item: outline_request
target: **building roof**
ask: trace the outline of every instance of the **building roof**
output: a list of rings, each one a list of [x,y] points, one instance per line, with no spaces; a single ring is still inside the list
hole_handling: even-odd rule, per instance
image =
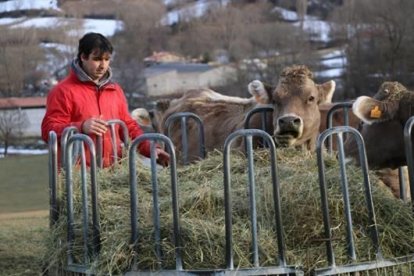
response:
[[[162,74],[166,73],[170,71],[175,71],[178,73],[200,73],[205,72],[210,70],[214,67],[208,64],[198,63],[182,63],[172,62],[170,63],[164,63],[156,64],[146,68],[145,71],[145,75],[148,76]]]
[[[8,98],[0,98],[0,109],[22,108],[24,109],[31,108],[42,108],[46,106],[46,97],[25,97],[21,98],[15,97],[12,97]]]
[[[153,54],[152,55],[145,58],[144,57],[144,62],[149,63],[157,63],[170,62],[174,62],[183,61],[184,59],[184,57],[177,55],[177,54],[165,51],[161,51],[159,52],[153,52]]]

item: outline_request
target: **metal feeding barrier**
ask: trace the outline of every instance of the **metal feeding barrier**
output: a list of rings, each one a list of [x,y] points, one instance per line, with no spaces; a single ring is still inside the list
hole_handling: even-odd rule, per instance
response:
[[[342,102],[334,104],[328,111],[327,114],[326,122],[326,126],[328,129],[333,127],[333,117],[335,113],[341,110],[343,111],[343,121],[344,121],[343,125],[345,126],[349,126],[349,116],[350,108],[352,111],[352,102]],[[329,136],[327,140],[328,146],[328,152],[332,154],[333,148],[333,141],[332,136]]]
[[[64,168],[65,168],[66,158],[66,148],[67,142],[70,136],[76,133],[79,133],[76,127],[72,126],[69,126],[64,129],[62,133],[60,143],[62,148],[61,151],[61,167]],[[79,152],[78,145],[75,145],[73,151],[70,153],[75,156],[79,154]],[[75,161],[75,157],[71,160]]]
[[[107,120],[108,125],[110,129],[111,137],[111,142],[113,151],[112,153],[113,163],[116,163],[118,159],[118,150],[117,144],[118,144],[116,132],[116,124],[117,126],[118,124],[122,131],[123,144],[124,148],[128,149],[129,143],[129,138],[128,129],[125,123],[122,121],[118,119]],[[96,151],[97,155],[97,164],[99,168],[103,168],[103,145],[102,136],[98,136],[97,139]]]
[[[404,136],[405,152],[407,163],[409,177],[410,187],[411,198],[413,209],[414,211],[414,160],[413,156],[412,135],[412,131],[414,124],[414,116],[408,119],[404,127]]]
[[[51,229],[55,225],[59,218],[59,213],[60,207],[58,204],[58,193],[57,189],[58,177],[58,162],[57,160],[58,156],[57,137],[56,132],[50,130],[49,134],[48,147],[48,161],[49,183],[49,219]]]
[[[253,175],[254,169],[252,161],[252,137],[257,136],[264,139],[270,145],[273,182],[275,214],[275,227],[277,231],[279,252],[274,251],[279,261],[279,266],[265,267],[260,266],[257,241],[257,217],[254,196],[249,197],[252,214],[251,218],[253,267],[249,268],[235,268],[233,262],[231,228],[231,200],[229,165],[229,153],[224,154],[225,170],[224,174],[226,206],[226,257],[226,268],[212,269],[198,269],[186,270],[183,266],[183,262],[178,202],[177,175],[174,146],[169,138],[161,134],[145,134],[135,139],[129,147],[129,174],[131,209],[131,241],[136,251],[140,246],[136,243],[139,239],[138,210],[137,194],[139,190],[136,181],[136,148],[144,140],[150,140],[151,164],[151,183],[153,191],[153,218],[155,249],[157,259],[160,266],[154,271],[140,270],[137,264],[139,260],[134,259],[131,269],[125,275],[252,275],[287,274],[303,275],[303,271],[294,266],[286,266],[282,226],[280,209],[279,186],[276,176],[276,168],[275,147],[271,137],[263,131],[254,129],[250,130],[242,130],[229,137],[226,147],[230,147],[231,141],[239,135],[244,136],[247,142],[248,151],[249,181],[249,192],[254,195],[255,185]],[[95,258],[99,258],[100,246],[100,234],[98,200],[99,200],[98,187],[96,180],[97,158],[92,140],[84,134],[73,134],[66,140],[65,151],[65,181],[67,201],[67,263],[63,271],[84,274],[94,274],[89,263]],[[171,200],[173,219],[173,234],[175,246],[176,266],[173,270],[163,269],[163,251],[161,245],[160,217],[156,163],[155,156],[155,145],[156,141],[163,141],[171,157],[170,169],[171,181]],[[81,226],[75,227],[73,199],[73,180],[72,176],[74,163],[71,154],[73,146],[77,141],[82,141],[80,158],[81,182],[81,207],[82,213]],[[90,178],[91,184],[90,194],[92,210],[92,231],[90,231],[88,201],[87,176],[86,178],[87,168],[84,146],[89,146],[90,158]],[[83,260],[75,259],[73,255],[73,249],[75,238],[75,234],[81,232],[83,248]],[[55,164],[49,168],[54,168],[56,164],[55,159],[56,154],[54,150],[56,143],[53,137],[50,141],[52,155],[51,162]],[[51,138],[56,134],[51,133]]]
[[[56,223],[59,218],[60,212],[61,207],[58,198],[58,185],[59,165],[58,157],[59,159],[58,146],[58,140],[56,132],[50,130],[48,144],[49,156],[48,164],[49,168],[49,177],[50,215],[50,228]],[[66,162],[66,148],[69,137],[78,132],[76,127],[71,126],[64,129],[60,141],[61,146],[60,159],[60,166],[64,169]],[[76,157],[79,153],[79,145],[77,143],[69,153]],[[74,160],[73,158],[70,160]]]
[[[133,141],[129,153],[131,212],[131,242],[137,251],[139,247],[138,202],[137,197],[139,190],[136,179],[136,147],[145,140],[151,140],[151,178],[153,201],[153,221],[155,246],[154,250],[157,260],[158,267],[156,271],[140,270],[136,253],[132,270],[127,272],[126,275],[239,275],[275,275],[280,274],[303,275],[303,271],[295,266],[287,266],[286,262],[280,205],[279,186],[276,175],[276,155],[274,143],[269,135],[263,131],[254,129],[255,130],[241,130],[234,133],[226,140],[224,158],[224,175],[226,246],[226,268],[206,269],[185,269],[183,265],[182,246],[180,226],[180,216],[177,186],[177,177],[174,147],[170,139],[160,134],[146,134]],[[252,253],[253,259],[251,268],[234,267],[232,249],[232,237],[230,171],[230,147],[233,140],[242,135],[247,141],[247,147],[249,178],[249,204],[251,213]],[[252,136],[258,136],[266,140],[269,146],[271,162],[273,195],[275,214],[274,226],[277,231],[278,245],[278,253],[275,249],[275,254],[279,262],[279,266],[264,267],[260,265],[259,258],[258,239],[257,218],[255,196],[255,188],[252,140]],[[163,269],[163,250],[161,246],[161,240],[166,237],[161,237],[161,227],[157,176],[155,156],[155,142],[160,140],[164,142],[171,156],[170,172],[171,190],[171,201],[173,217],[173,232],[175,251],[175,270]]]
[[[225,242],[225,267],[212,269],[186,269],[183,265],[183,246],[180,227],[180,215],[176,158],[174,147],[169,137],[162,134],[152,133],[143,134],[130,143],[124,142],[128,150],[130,196],[131,244],[135,251],[139,250],[140,230],[137,198],[141,186],[137,181],[136,149],[143,140],[150,140],[150,156],[153,215],[153,228],[154,250],[158,267],[153,270],[142,270],[139,266],[139,254],[135,254],[130,270],[124,275],[272,275],[304,275],[303,269],[298,265],[287,265],[283,226],[279,182],[277,172],[276,147],[271,136],[263,130],[255,129],[243,129],[230,134],[225,141],[223,157],[223,167]],[[354,128],[347,126],[329,128],[319,135],[317,143],[317,157],[325,240],[326,240],[326,261],[329,266],[314,269],[311,273],[315,275],[334,275],[376,271],[385,268],[392,268],[413,263],[414,259],[411,255],[393,258],[392,260],[384,259],[379,243],[379,237],[369,178],[364,142],[360,133]],[[100,254],[100,227],[98,203],[99,199],[96,171],[99,167],[97,163],[98,156],[93,141],[86,135],[77,133],[69,127],[62,139],[62,154],[65,158],[61,160],[65,171],[65,184],[67,225],[67,260],[62,270],[66,273],[77,273],[83,275],[95,274],[90,265]],[[235,267],[233,256],[231,165],[230,159],[231,145],[235,139],[244,139],[246,147],[248,197],[250,228],[251,263],[250,267]],[[253,153],[253,139],[261,139],[269,152],[273,198],[274,214],[274,226],[277,243],[274,254],[279,264],[271,266],[261,265],[258,241],[258,223],[257,219],[255,171]],[[353,225],[345,162],[344,135],[353,137],[357,142],[365,195],[365,201],[368,217],[368,227],[376,258],[368,262],[358,262],[353,236]],[[344,205],[347,251],[350,264],[342,265],[336,264],[328,205],[328,194],[325,176],[325,166],[323,158],[323,151],[326,139],[336,134],[340,172],[340,182]],[[173,226],[173,239],[175,251],[175,269],[164,269],[161,223],[159,204],[159,193],[155,152],[158,141],[163,142],[170,155],[171,207]],[[53,229],[62,214],[62,207],[59,203],[57,184],[59,174],[56,132],[51,131],[49,135],[49,176],[50,198],[50,224]],[[75,163],[73,158],[77,158],[76,166],[80,169],[80,215],[75,219],[73,193],[73,167]],[[410,119],[405,126],[405,142],[410,178],[414,178],[411,138],[411,130],[414,123],[414,119]],[[81,252],[81,257],[73,255],[75,242]],[[89,171],[86,163],[85,146],[89,149]],[[74,156],[74,146],[79,144],[79,154]],[[75,241],[75,237],[81,237],[81,241]],[[91,178],[88,182],[88,171]],[[184,123],[187,122],[177,115]],[[202,130],[202,122],[199,121]],[[115,121],[113,125],[119,124]]]
[[[368,166],[365,151],[365,147],[363,139],[360,133],[354,128],[347,126],[331,127],[324,131],[319,135],[317,143],[317,157],[322,209],[324,226],[324,233],[326,241],[326,254],[328,267],[315,269],[313,275],[335,275],[347,273],[353,273],[373,270],[377,270],[383,268],[398,266],[402,264],[410,263],[414,261],[413,256],[406,256],[389,260],[384,259],[379,242],[379,235],[372,196],[371,186],[368,173]],[[358,263],[353,235],[353,222],[351,212],[351,206],[346,169],[343,137],[345,134],[353,136],[357,144],[363,178],[365,195],[365,202],[368,214],[368,227],[370,231],[370,236],[375,252],[375,260],[368,262]],[[323,155],[323,149],[326,138],[336,134],[338,147],[340,171],[340,179],[341,189],[343,197],[345,220],[347,251],[347,255],[352,264],[338,266],[336,264],[333,246],[332,226],[330,220],[328,202],[328,190],[325,175],[325,165]]]
[[[277,177],[276,162],[276,147],[271,136],[262,130],[256,129],[243,129],[236,131],[229,135],[225,142],[223,159],[224,181],[225,219],[226,247],[226,264],[225,275],[232,273],[235,275],[271,275],[288,274],[303,275],[302,269],[295,266],[290,266],[286,265],[285,246],[283,232],[280,201],[280,185]],[[246,142],[248,166],[248,191],[249,196],[248,200],[250,209],[251,247],[252,260],[253,268],[234,268],[233,252],[232,215],[232,208],[230,163],[230,153],[231,145],[235,139],[243,137]],[[266,267],[260,265],[259,257],[256,200],[256,188],[254,174],[253,148],[252,143],[253,136],[261,137],[269,147],[273,195],[273,200],[275,216],[274,228],[276,229],[278,252],[274,251],[280,265],[272,266]]]
[[[257,107],[249,111],[246,116],[244,122],[244,128],[246,129],[250,129],[251,127],[251,121],[254,115],[256,114],[260,114],[261,127],[260,129],[265,131],[270,134],[271,134],[271,129],[269,126],[270,123],[268,117],[268,113],[273,113],[274,109],[273,106],[269,105],[270,106],[263,106]],[[265,142],[266,139],[262,138],[262,144],[258,145],[263,147],[267,146]]]
[[[96,177],[97,168],[95,147],[94,143],[90,137],[84,134],[74,134],[68,138],[66,147],[65,160],[65,178],[67,213],[67,260],[66,271],[91,274],[90,265],[91,261],[98,257],[101,245],[100,238],[100,227],[98,201],[98,189]],[[73,191],[73,164],[71,152],[73,145],[77,140],[82,142],[80,147],[81,155],[80,153],[81,181],[80,185],[81,191],[81,207],[82,211],[81,226],[77,226],[75,221]],[[83,251],[83,260],[77,260],[74,256],[75,237],[78,227],[82,233]],[[85,145],[89,148],[90,190],[90,195],[92,222],[92,231],[89,231],[90,224],[89,203],[89,197],[86,160],[84,147]]]
[[[138,228],[138,199],[137,195],[138,191],[137,183],[136,150],[138,145],[145,140],[150,140],[151,177],[153,204],[153,216],[154,236],[155,246],[154,250],[156,255],[159,273],[168,275],[174,272],[170,270],[163,270],[163,251],[161,245],[161,228],[159,198],[159,190],[157,177],[155,148],[158,141],[162,141],[166,147],[170,155],[170,171],[171,193],[171,200],[173,219],[173,232],[175,251],[176,267],[174,271],[183,271],[182,256],[181,249],[182,249],[180,229],[179,218],[177,182],[176,160],[174,146],[169,138],[162,134],[152,133],[148,133],[137,138],[133,141],[129,150],[129,173],[130,195],[131,241],[134,248],[135,256],[132,266],[132,270],[127,274],[130,275],[134,272],[138,275],[144,275],[151,274],[151,271],[139,271],[137,256],[139,235]]]
[[[333,117],[335,113],[342,110],[343,114],[342,113],[344,123],[342,124],[345,126],[350,126],[350,119],[349,121],[350,112],[352,112],[352,108],[353,102],[340,102],[332,106],[327,112],[326,125],[328,129],[333,127]],[[404,174],[403,167],[398,167],[398,173],[399,179],[400,197],[403,201],[407,201],[406,188],[407,184],[405,180]],[[327,139],[328,152],[331,153],[333,152],[333,137],[329,136]]]
[[[164,134],[170,138],[172,134],[172,128],[175,122],[179,120],[180,124],[181,136],[181,143],[182,151],[181,149],[182,161],[185,166],[189,163],[189,154],[188,141],[189,137],[188,132],[188,122],[190,119],[194,121],[198,128],[198,141],[199,141],[198,145],[199,153],[198,157],[202,159],[206,158],[205,139],[204,126],[202,121],[200,117],[194,113],[188,112],[178,112],[174,113],[167,118],[164,124]]]

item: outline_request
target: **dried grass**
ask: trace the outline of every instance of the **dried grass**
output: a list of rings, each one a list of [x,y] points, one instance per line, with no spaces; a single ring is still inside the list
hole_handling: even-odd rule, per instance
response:
[[[191,165],[178,168],[178,185],[184,268],[189,269],[212,269],[225,267],[225,245],[223,175],[223,155],[219,152],[212,152],[207,159]],[[282,215],[286,245],[287,264],[302,266],[306,271],[327,265],[326,259],[316,155],[290,149],[280,149],[277,153],[277,167],[280,183]],[[99,259],[93,261],[92,266],[98,274],[116,274],[129,270],[134,259],[134,255],[130,241],[130,202],[128,178],[128,164],[126,160],[115,168],[100,171],[98,176],[102,247]],[[390,258],[409,254],[414,251],[414,220],[410,205],[394,198],[390,191],[382,185],[372,173],[370,176],[382,250],[385,257]],[[255,154],[256,200],[257,198],[260,260],[262,266],[277,265],[277,244],[275,231],[269,158],[267,151],[257,151]],[[231,154],[231,169],[233,213],[233,243],[235,266],[242,267],[249,266],[251,241],[247,182],[247,161],[238,154]],[[158,265],[154,248],[152,221],[152,190],[149,169],[139,166],[137,180],[139,207],[139,245],[136,258],[140,269],[156,269]],[[359,168],[348,165],[347,169],[354,225],[354,238],[359,262],[375,258],[374,248],[370,242],[367,222],[362,175]],[[345,236],[343,201],[339,185],[339,168],[336,159],[327,156],[325,163],[329,197],[329,205],[333,230],[336,264],[344,264],[348,262]],[[166,268],[175,268],[174,249],[172,241],[172,211],[170,193],[169,169],[158,172],[159,194],[159,201],[161,212],[162,244]],[[52,265],[65,263],[66,221],[63,215],[51,236],[49,242],[49,251],[45,261]],[[79,206],[80,196],[79,191],[75,190],[75,206]],[[75,178],[74,183],[78,186],[79,179]],[[57,244],[55,240],[60,240],[62,244]],[[77,217],[81,217],[77,208]],[[75,255],[83,256],[79,251]]]

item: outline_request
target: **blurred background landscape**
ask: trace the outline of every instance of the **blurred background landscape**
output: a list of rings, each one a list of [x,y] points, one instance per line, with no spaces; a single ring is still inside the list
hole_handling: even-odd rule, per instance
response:
[[[79,37],[88,32],[99,32],[109,37],[115,46],[113,65],[116,79],[124,89],[130,108],[143,107],[151,108],[156,100],[177,96],[189,88],[209,87],[223,94],[247,97],[247,84],[255,78],[268,83],[276,83],[280,69],[293,64],[305,64],[314,72],[316,81],[336,80],[337,86],[333,101],[349,100],[363,94],[372,96],[383,81],[388,80],[398,81],[409,87],[413,87],[414,61],[412,47],[414,43],[414,21],[410,20],[414,7],[414,2],[407,0],[396,1],[374,0],[355,1],[351,0],[183,0],[86,0],[2,0],[0,4],[0,157],[43,155],[47,153],[46,145],[40,138],[40,123],[45,111],[46,96],[51,87],[66,75],[70,63],[76,54]],[[0,201],[1,207],[0,212],[7,212],[12,205],[8,196]],[[28,167],[16,165],[19,174]],[[1,176],[6,176],[12,169],[5,169]],[[8,180],[1,183],[15,183]]]
[[[373,95],[384,80],[398,81],[410,88],[414,88],[414,51],[414,22],[411,18],[414,11],[414,1],[408,0],[195,0],[0,0],[0,190],[0,275],[34,275],[39,270],[34,264],[38,264],[42,249],[39,243],[48,226],[48,189],[47,146],[40,138],[40,123],[44,113],[46,95],[51,87],[66,75],[71,60],[75,57],[79,38],[87,32],[99,32],[109,37],[116,48],[112,64],[116,79],[124,89],[131,110],[136,107],[152,108],[156,100],[178,96],[189,88],[209,87],[223,94],[247,97],[247,84],[256,78],[268,83],[275,83],[282,68],[294,64],[305,64],[314,72],[316,81],[336,80],[337,86],[333,101],[350,100],[360,95]],[[16,261],[21,263],[16,269]]]
[[[40,122],[44,114],[45,99],[50,88],[66,75],[71,60],[75,57],[79,38],[87,32],[99,32],[109,37],[115,46],[115,52],[112,64],[116,79],[123,87],[131,109],[138,107],[152,108],[157,100],[177,96],[190,88],[209,87],[223,94],[247,97],[247,84],[256,78],[268,83],[276,83],[279,72],[287,65],[305,64],[313,71],[317,82],[335,79],[337,86],[333,101],[350,100],[360,95],[373,95],[384,80],[399,81],[409,88],[414,86],[413,70],[414,64],[412,48],[414,41],[414,21],[409,19],[414,9],[414,2],[407,0],[367,0],[363,1],[343,0],[125,0],[0,0],[0,110],[22,109],[26,112],[0,113],[0,152],[6,155],[16,149],[44,149],[44,144],[38,139]],[[15,130],[13,134],[10,130],[10,124]]]

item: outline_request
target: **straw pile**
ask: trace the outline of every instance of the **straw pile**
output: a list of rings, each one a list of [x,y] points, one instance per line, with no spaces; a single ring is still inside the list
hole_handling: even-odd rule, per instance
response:
[[[212,269],[225,267],[225,250],[223,176],[223,155],[218,152],[212,152],[208,158],[195,164],[178,168],[178,185],[184,268],[189,269]],[[282,214],[288,264],[302,266],[307,273],[313,268],[327,266],[324,238],[316,155],[289,149],[280,149],[277,153],[277,166],[280,185]],[[134,259],[134,255],[130,241],[130,202],[128,178],[128,163],[126,159],[118,167],[100,171],[98,175],[100,208],[101,234],[102,243],[100,257],[91,263],[97,274],[116,274],[130,270]],[[414,252],[414,220],[410,205],[394,198],[391,193],[374,175],[370,175],[382,250],[385,257],[390,258],[405,255]],[[267,151],[256,151],[255,158],[256,193],[258,208],[260,262],[262,266],[277,265],[277,243],[275,231],[269,156]],[[233,247],[236,267],[250,266],[251,261],[250,251],[251,245],[247,180],[247,160],[238,154],[231,154],[232,201],[233,205]],[[151,175],[149,169],[138,165],[138,202],[140,244],[136,256],[139,269],[154,269],[158,267],[153,239]],[[374,258],[374,249],[371,243],[367,222],[362,174],[359,168],[348,165],[347,169],[354,224],[354,236],[359,261],[366,261]],[[339,167],[336,159],[327,156],[325,161],[331,219],[333,230],[335,255],[337,265],[347,263],[343,205],[343,200],[339,185]],[[175,264],[172,237],[172,216],[169,168],[158,172],[160,210],[161,208],[162,245],[166,268],[174,268]],[[66,253],[66,221],[63,215],[50,237],[46,262],[51,266],[65,263]],[[79,189],[75,189],[75,206],[79,206],[80,198]],[[81,211],[77,210],[77,222],[80,223]],[[75,252],[82,260],[80,241],[79,252]],[[80,184],[75,176],[75,187]],[[82,237],[79,229],[77,236]],[[63,241],[59,245],[56,240]],[[61,199],[65,200],[62,192]]]

